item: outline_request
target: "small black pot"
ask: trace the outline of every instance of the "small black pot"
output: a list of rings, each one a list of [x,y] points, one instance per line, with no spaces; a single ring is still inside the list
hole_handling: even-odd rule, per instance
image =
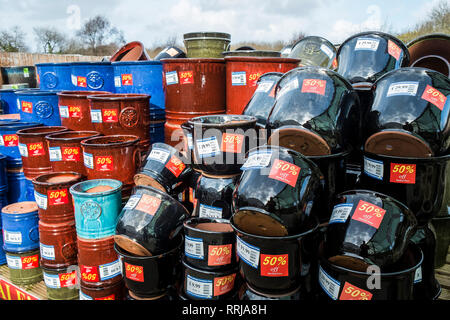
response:
[[[173,58],[186,58],[186,53],[179,48],[174,46],[167,46],[156,55],[153,60],[158,61],[162,60],[160,59]]]
[[[199,218],[191,218],[184,222],[185,245],[184,250],[185,260],[190,266],[204,270],[221,270],[233,268],[237,265],[236,246],[236,240],[234,232],[229,223],[229,220],[223,219]]]

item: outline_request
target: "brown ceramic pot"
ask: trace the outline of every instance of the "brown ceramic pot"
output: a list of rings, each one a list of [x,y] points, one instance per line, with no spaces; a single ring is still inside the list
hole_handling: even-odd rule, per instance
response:
[[[121,281],[111,285],[106,285],[102,287],[94,288],[81,284],[80,287],[80,300],[125,300],[125,296],[126,292],[125,288],[124,281]]]

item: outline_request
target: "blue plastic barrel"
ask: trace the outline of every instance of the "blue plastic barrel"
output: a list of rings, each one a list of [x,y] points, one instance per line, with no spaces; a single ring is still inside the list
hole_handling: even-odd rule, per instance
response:
[[[150,144],[157,143],[157,142],[164,143],[164,137],[165,139],[164,132],[164,126],[165,122],[164,120],[162,121],[151,121],[150,124]]]
[[[162,63],[158,61],[125,61],[121,62],[113,62],[115,93],[134,93],[147,94],[151,96],[150,101],[150,110],[157,114],[156,120],[164,119],[160,115],[165,109],[165,98],[163,86],[163,81],[162,77],[163,73]]]
[[[22,161],[18,145],[18,137],[16,133],[17,131],[22,129],[34,127],[41,126],[41,124],[33,122],[28,122],[16,121],[4,121],[0,122],[0,154],[6,155],[6,166],[9,168],[16,168],[22,166]]]
[[[44,63],[36,64],[37,72],[39,77],[40,85],[39,85],[41,90],[72,90],[75,88],[72,83],[71,79],[72,63],[67,62],[65,63]]]
[[[39,233],[38,224],[39,220],[37,203],[31,201],[14,203],[2,208],[1,214],[3,234],[3,250],[16,253],[25,251],[34,250],[39,248]]]
[[[1,89],[0,92],[0,99],[1,107],[3,111],[3,114],[14,114],[19,113],[19,109],[18,109],[16,93],[17,89]]]
[[[83,181],[74,185],[69,189],[72,195],[75,212],[75,220],[77,235],[82,238],[89,239],[99,239],[104,237],[113,236],[115,232],[117,218],[121,211],[122,205],[122,182],[114,179],[95,179]],[[92,192],[89,189],[105,187],[110,190]]]
[[[74,90],[88,90],[103,91],[114,92],[114,75],[113,68],[111,62],[73,62],[71,65],[71,82],[74,87],[73,91]]]
[[[7,199],[9,204],[18,202],[27,201],[35,201],[34,192],[34,186],[31,180],[26,179],[24,174],[22,168],[8,168],[7,171],[8,186]]]

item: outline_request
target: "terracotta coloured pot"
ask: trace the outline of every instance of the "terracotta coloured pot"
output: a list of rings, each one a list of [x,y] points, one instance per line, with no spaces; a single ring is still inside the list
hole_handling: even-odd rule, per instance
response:
[[[48,145],[45,136],[46,136],[52,133],[67,131],[67,128],[62,126],[44,126],[40,127],[18,130],[17,134],[19,138],[19,150],[21,154],[24,173],[26,178],[31,179],[41,174],[50,173],[52,170],[50,163]]]
[[[81,141],[90,138],[100,136],[101,134],[95,131],[71,131],[65,132],[51,134],[45,137],[48,143],[50,163],[53,172],[68,171],[74,171],[86,176],[86,169],[84,165],[81,145]]]
[[[110,94],[110,92],[102,91],[63,91],[57,93],[58,97],[59,110],[61,119],[61,124],[70,130],[81,131],[89,130],[94,131],[94,125],[91,121],[89,102],[87,96],[94,94]]]
[[[142,43],[138,41],[134,41],[128,43],[119,49],[110,59],[111,62],[120,61],[133,61],[146,60],[150,60],[150,58],[147,53]]]
[[[121,281],[111,285],[106,285],[97,288],[89,287],[83,284],[80,285],[80,300],[125,300],[125,294],[126,289],[124,281]]]
[[[242,114],[245,107],[250,100],[256,88],[256,84],[260,76],[268,72],[279,72],[284,73],[299,66],[300,59],[283,58],[261,57],[225,57],[226,65],[226,106],[227,114]]]

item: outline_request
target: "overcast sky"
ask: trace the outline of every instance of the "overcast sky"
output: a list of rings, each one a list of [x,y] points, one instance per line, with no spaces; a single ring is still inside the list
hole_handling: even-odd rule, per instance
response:
[[[219,0],[105,0],[0,0],[0,30],[19,24],[28,35],[27,40],[32,51],[37,49],[32,31],[35,26],[54,26],[70,37],[84,21],[98,14],[106,16],[115,26],[123,31],[127,42],[138,40],[148,47],[162,42],[170,37],[177,36],[180,44],[184,33],[196,31],[214,31],[230,33],[232,42],[290,40],[295,33],[301,32],[311,35],[321,36],[335,43],[340,43],[352,34],[365,30],[380,30],[391,32],[401,32],[423,20],[430,9],[440,0],[371,0]]]

